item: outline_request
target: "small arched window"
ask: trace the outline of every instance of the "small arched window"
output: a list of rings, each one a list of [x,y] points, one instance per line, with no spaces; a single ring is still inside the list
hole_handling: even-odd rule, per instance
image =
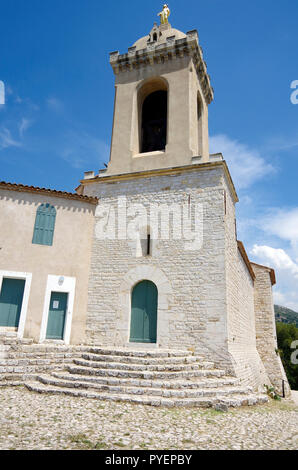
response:
[[[56,216],[56,211],[55,207],[48,204],[42,204],[37,208],[34,230],[33,238],[32,243],[35,244],[51,246],[53,245],[53,239],[55,226]]]
[[[150,228],[149,226],[145,226],[139,228],[136,239],[136,257],[138,258],[152,256],[152,248],[153,242]]]
[[[142,230],[143,233],[139,234],[141,235],[141,241],[142,255],[145,257],[151,256],[152,254],[152,242],[150,230],[150,227],[148,227],[146,231],[146,229]]]

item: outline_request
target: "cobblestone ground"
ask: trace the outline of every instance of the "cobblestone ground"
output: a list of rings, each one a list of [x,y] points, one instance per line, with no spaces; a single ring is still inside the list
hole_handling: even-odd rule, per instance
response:
[[[241,449],[249,450],[254,449],[296,450],[298,446],[298,407],[289,401],[277,402],[271,401],[268,405],[238,409],[234,409],[226,413],[221,413],[214,410],[153,408],[145,406],[111,402],[100,402],[90,399],[61,396],[35,394],[22,387],[0,389],[0,450],[19,449],[92,449],[119,450],[146,449],[150,450]]]

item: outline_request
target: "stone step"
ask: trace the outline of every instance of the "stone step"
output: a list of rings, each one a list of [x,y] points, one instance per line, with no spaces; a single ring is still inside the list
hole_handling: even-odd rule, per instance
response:
[[[28,345],[33,344],[33,339],[27,338],[18,338],[18,333],[15,331],[0,331],[0,343],[8,343],[22,345]]]
[[[37,380],[38,372],[36,371],[31,372],[33,373],[22,373],[15,373],[1,374],[0,377],[0,384],[4,385],[9,382],[15,382],[22,383],[24,386],[24,381],[26,381]],[[48,373],[47,369],[44,373]],[[54,369],[53,371],[50,372],[54,372]]]
[[[7,330],[7,327],[0,327],[0,337],[6,337],[4,336],[11,337],[17,337],[17,333],[16,328],[10,328],[10,326]]]
[[[240,382],[238,378],[225,377],[221,378],[198,378],[179,380],[180,379],[164,380],[150,380],[130,378],[112,377],[105,377],[86,375],[75,375],[71,373],[63,371],[59,372],[54,371],[50,374],[56,378],[62,380],[83,382],[114,386],[137,387],[165,388],[168,389],[182,389],[187,388],[191,389],[202,388],[216,388],[228,386],[239,386]]]
[[[204,363],[184,364],[158,365],[160,364],[152,365],[148,365],[132,363],[128,364],[124,362],[105,362],[95,361],[80,359],[74,359],[74,364],[85,367],[89,367],[93,368],[125,370],[130,371],[143,371],[144,369],[147,371],[173,372],[176,371],[186,371],[197,370],[203,368],[207,369],[211,369],[215,365],[212,363]]]
[[[49,358],[42,358],[34,357],[36,358],[31,357],[33,358],[15,359],[1,359],[0,362],[0,369],[1,367],[12,366],[18,366],[37,365],[49,365],[53,364],[53,361]],[[66,362],[71,363],[73,359],[67,359],[66,361],[65,357],[63,362]],[[60,361],[58,360],[54,362],[58,364],[61,362],[61,358]]]
[[[149,350],[142,350],[130,348],[131,349],[124,349],[126,348],[120,349],[118,348],[112,349],[96,347],[88,348],[88,352],[99,355],[124,356],[128,357],[151,358],[161,358],[178,357],[193,356],[192,352],[184,350],[167,350],[163,349]]]
[[[18,379],[20,380],[4,380],[6,381],[1,380],[0,383],[0,387],[9,387],[24,386],[24,383],[22,379]]]
[[[105,393],[92,392],[84,390],[76,390],[72,388],[62,388],[52,385],[45,385],[39,382],[29,382],[25,384],[28,390],[44,394],[68,395],[71,396],[89,398],[100,400],[108,401],[127,402],[137,404],[154,406],[177,407],[211,407],[219,404],[223,404],[229,407],[250,406],[260,403],[264,403],[268,402],[268,397],[264,395],[257,395],[249,394],[241,396],[236,394],[232,396],[219,395],[215,397],[185,398],[166,398],[149,395],[136,396],[127,394]]]
[[[35,374],[47,372],[58,371],[62,371],[65,367],[68,364],[61,364],[63,365],[59,366],[57,364],[43,365],[39,365],[30,365],[16,366],[0,367],[0,379],[2,378],[1,376],[5,374],[11,375],[15,375],[16,374],[22,376],[29,374]]]
[[[168,357],[155,357],[145,358],[137,356],[123,356],[117,355],[95,354],[87,354],[85,353],[80,356],[84,359],[91,361],[106,362],[111,363],[111,362],[132,364],[153,365],[157,365],[190,364],[198,362],[203,361],[203,356],[190,356]]]
[[[59,379],[53,376],[43,375],[36,377],[38,381],[45,385],[51,385],[59,387],[98,391],[132,395],[149,395],[163,397],[188,398],[195,398],[221,395],[224,396],[231,396],[235,394],[240,395],[246,394],[252,392],[251,387],[239,387],[241,386],[214,388],[216,389],[208,388],[202,388],[190,389],[185,386],[182,390],[150,387],[145,387],[106,385],[83,381],[74,381]]]
[[[17,338],[1,337],[3,338],[0,338],[0,344],[3,345],[8,345],[11,347],[15,348],[25,346],[32,344],[33,343],[26,340],[22,340]]]
[[[39,359],[44,360],[56,360],[57,363],[62,360],[66,360],[71,361],[76,358],[78,359],[81,357],[81,353],[77,354],[67,353],[58,353],[46,352],[28,353],[20,352],[11,351],[7,352],[3,352],[3,354],[0,353],[0,362],[7,361],[22,361],[26,360],[30,361]]]
[[[80,375],[92,375],[101,376],[120,377],[124,377],[144,379],[177,379],[182,378],[205,377],[221,377],[225,375],[225,371],[217,369],[195,370],[190,370],[174,372],[168,372],[148,371],[144,369],[140,371],[130,370],[108,369],[100,368],[97,364],[96,367],[91,367],[89,364],[82,366],[73,366],[71,365],[65,367],[69,372]]]
[[[86,347],[76,346],[77,347],[72,346],[49,344],[34,344],[32,345],[25,345],[20,349],[20,353],[26,354],[30,353],[35,354],[43,353],[72,354],[80,354],[80,355],[84,352],[89,352],[90,348]]]

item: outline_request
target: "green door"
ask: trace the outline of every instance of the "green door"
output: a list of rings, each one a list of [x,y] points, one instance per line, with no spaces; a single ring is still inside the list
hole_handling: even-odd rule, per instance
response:
[[[18,328],[23,299],[25,284],[25,280],[14,279],[8,278],[3,278],[2,286],[0,296],[0,327],[13,327]]]
[[[131,311],[131,323],[130,340],[131,342],[146,343],[156,343],[157,335],[157,317],[158,291],[156,285],[149,281],[143,281],[136,285],[132,292]]]
[[[46,339],[51,339],[64,340],[64,332],[66,313],[67,309],[68,293],[52,292],[51,296],[47,328]]]

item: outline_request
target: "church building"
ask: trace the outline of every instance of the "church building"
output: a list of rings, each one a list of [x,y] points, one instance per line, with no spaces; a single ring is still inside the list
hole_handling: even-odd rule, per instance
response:
[[[172,28],[168,20],[169,10],[165,5],[159,26],[155,23],[149,34],[136,41],[126,53],[112,52],[109,59],[115,75],[115,101],[110,160],[107,168],[96,174],[92,171],[86,172],[75,194],[64,193],[4,183],[0,183],[0,217],[5,226],[0,235],[0,329],[17,332],[19,338],[29,338],[40,344],[60,341],[63,345],[84,345],[96,349],[133,352],[153,358],[164,352],[186,351],[238,379],[245,385],[260,393],[266,383],[289,394],[289,387],[277,349],[272,288],[276,281],[273,269],[250,262],[242,242],[237,239],[235,207],[239,199],[226,162],[221,154],[209,155],[208,106],[213,100],[213,92],[196,29],[185,33]],[[17,226],[24,235],[19,239]]]

